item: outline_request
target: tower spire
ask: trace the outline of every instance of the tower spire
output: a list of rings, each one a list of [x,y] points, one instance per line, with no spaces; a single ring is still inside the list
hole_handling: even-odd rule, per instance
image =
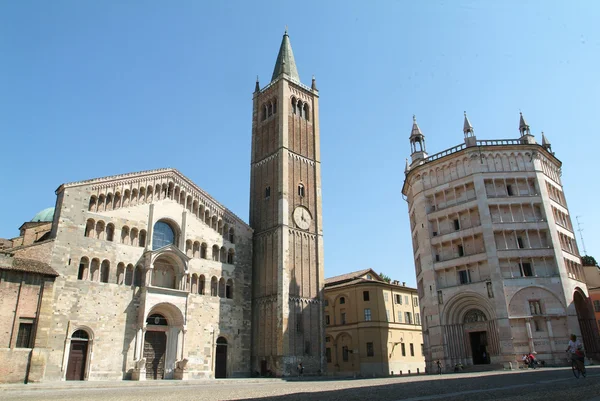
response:
[[[521,136],[523,136],[527,134],[530,134],[530,128],[523,116],[522,112],[520,112],[520,116],[519,129]]]
[[[260,90],[259,77],[257,74],[255,88],[255,92],[259,92]]]
[[[417,160],[427,158],[427,155],[425,147],[425,137],[421,131],[417,123],[415,114],[413,116],[413,123],[409,139],[411,146],[411,158],[413,163]]]
[[[293,80],[300,82],[300,80],[295,61],[286,26],[285,32],[283,36],[278,55],[272,77],[272,81],[276,80],[281,74],[286,74]]]
[[[469,120],[465,110],[464,114],[464,118],[463,131],[466,137],[474,135],[474,129]]]

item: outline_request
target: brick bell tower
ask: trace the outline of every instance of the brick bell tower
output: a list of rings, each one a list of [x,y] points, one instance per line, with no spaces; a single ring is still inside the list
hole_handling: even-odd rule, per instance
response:
[[[257,78],[253,100],[250,211],[250,226],[254,229],[253,250],[252,351],[252,370],[264,375],[270,372],[277,376],[297,375],[297,365],[302,362],[305,374],[325,373],[323,302],[323,288],[324,284],[319,127],[319,98],[314,77],[310,88],[302,84],[296,66],[287,30],[282,40],[271,81],[268,85],[261,89]]]

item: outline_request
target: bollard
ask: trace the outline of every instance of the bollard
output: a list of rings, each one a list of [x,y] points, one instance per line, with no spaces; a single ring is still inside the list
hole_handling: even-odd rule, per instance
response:
[[[394,376],[394,371],[391,371],[391,376]]]
[[[417,368],[417,374],[421,373],[420,372],[419,368]]]
[[[409,369],[408,372],[409,376],[411,373],[411,371]]]
[[[401,376],[403,373],[401,369],[400,374]]]

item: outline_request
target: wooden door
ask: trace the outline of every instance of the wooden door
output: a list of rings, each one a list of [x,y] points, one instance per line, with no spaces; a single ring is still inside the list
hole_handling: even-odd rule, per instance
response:
[[[145,336],[144,351],[144,358],[146,358],[146,379],[164,379],[164,371],[166,347],[166,333],[158,331],[148,331]]]
[[[87,356],[88,341],[80,341],[72,340],[70,345],[69,356],[66,374],[66,380],[84,380],[85,368]]]
[[[217,344],[216,351],[215,374],[215,378],[227,378],[226,372],[227,352],[227,345]]]

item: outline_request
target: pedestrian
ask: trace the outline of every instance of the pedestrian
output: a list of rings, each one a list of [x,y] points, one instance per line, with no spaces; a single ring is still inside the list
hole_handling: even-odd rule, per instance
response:
[[[442,366],[440,361],[439,360],[436,362],[438,373],[440,376],[442,373]]]
[[[298,376],[301,377],[303,376],[303,366],[301,362],[298,365]]]

